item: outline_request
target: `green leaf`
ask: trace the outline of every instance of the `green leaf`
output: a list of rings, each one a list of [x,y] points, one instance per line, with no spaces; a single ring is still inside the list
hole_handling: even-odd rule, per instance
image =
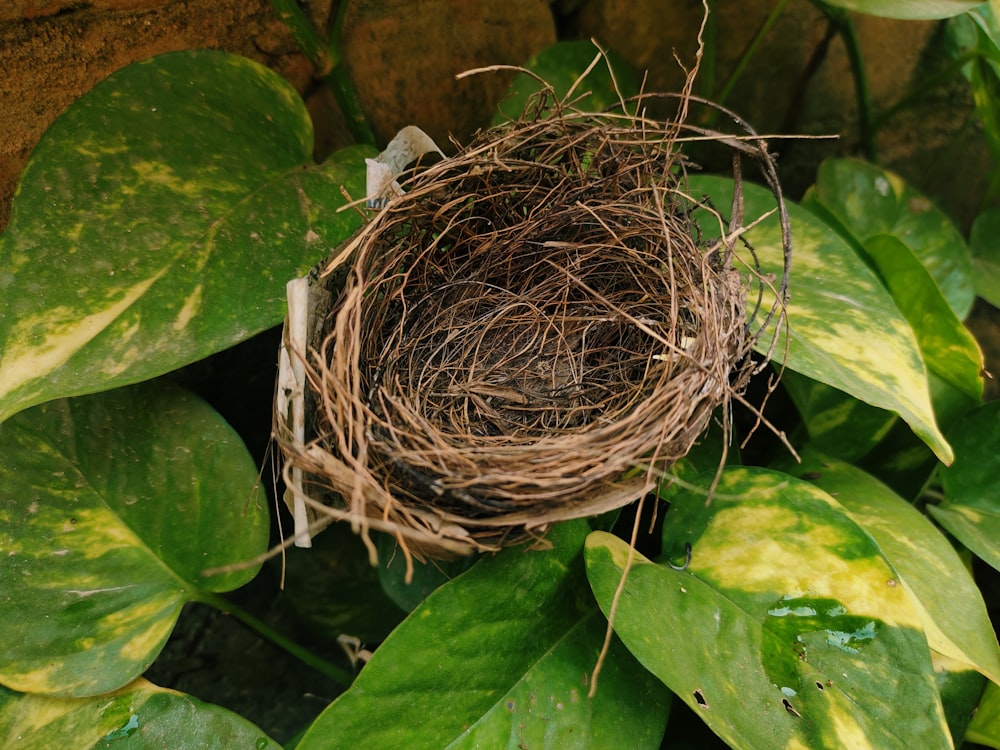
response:
[[[812,213],[794,205],[788,205],[794,248],[787,330],[778,330],[777,357],[786,351],[785,367],[841,390],[873,406],[898,413],[944,462],[951,462],[951,450],[936,425],[928,391],[927,372],[912,330],[872,271],[861,260],[851,246]],[[746,234],[756,252],[765,273],[781,274],[782,265],[781,242],[777,216],[773,215]],[[689,192],[709,195],[716,207],[729,207],[732,199],[732,180],[707,176],[694,176],[690,179]],[[774,202],[770,192],[756,185],[744,184],[744,212],[748,222],[772,210]],[[769,336],[765,335],[758,346],[767,347]]]
[[[57,397],[90,393],[151,378],[230,346],[280,322],[284,315],[284,285],[320,260],[361,222],[355,211],[336,211],[344,202],[341,184],[356,198],[364,195],[364,156],[374,156],[373,149],[357,147],[343,151],[321,166],[311,165],[312,129],[305,107],[289,84],[275,73],[247,59],[212,51],[190,51],[167,54],[121,69],[72,105],[46,132],[27,165],[13,203],[11,221],[0,243],[0,421],[23,408]]]
[[[618,747],[625,736],[630,748],[659,748],[666,720],[670,696],[617,642],[608,654],[596,698],[587,698],[588,677],[596,662],[606,624],[587,594],[580,553],[588,526],[584,520],[557,525],[548,536],[554,547],[547,551],[514,548],[477,562],[471,569],[433,592],[382,644],[351,687],[319,717],[298,745],[298,750],[348,748],[558,748]]]
[[[474,555],[444,561],[430,559],[425,561],[413,560],[413,579],[407,584],[407,565],[394,537],[388,534],[380,534],[377,539],[379,563],[377,574],[378,581],[385,594],[403,611],[410,612],[431,593],[441,585],[468,569],[477,560]]]
[[[913,502],[921,498],[928,482],[941,463],[924,442],[901,420],[893,424],[885,438],[858,462],[859,466],[889,486],[904,499]],[[931,372],[929,376],[931,398],[939,425],[947,429],[960,417],[978,405]]]
[[[1000,649],[980,591],[968,570],[950,543],[926,517],[872,476],[846,463],[805,451],[799,465],[781,468],[809,481],[832,495],[848,512],[853,520],[869,533],[898,574],[900,582],[912,595],[930,647],[934,650],[981,673],[995,682],[1000,683]]]
[[[981,4],[982,0],[824,0],[830,5],[870,15],[909,20],[924,20],[948,18],[962,13]]]
[[[329,639],[342,635],[351,635],[370,645],[382,641],[403,618],[406,613],[381,591],[378,572],[369,562],[366,548],[358,535],[353,532],[349,524],[335,524],[314,537],[310,549],[291,548],[286,552],[284,598],[299,618],[314,631]]]
[[[1000,209],[990,209],[977,216],[970,231],[969,247],[972,253],[972,262],[975,275],[975,286],[977,294],[995,307],[1000,307]]]
[[[639,89],[635,74],[622,57],[608,50],[606,58],[599,61],[574,90],[570,99],[580,111],[600,112],[618,105],[621,100],[636,95]],[[577,80],[601,52],[592,41],[558,41],[527,60],[523,66],[550,85],[559,99],[563,99]],[[518,73],[500,104],[491,124],[497,125],[519,118],[533,95],[542,89],[539,79],[525,73]]]
[[[688,542],[693,546],[690,566],[681,572],[636,556],[615,616],[614,628],[631,652],[692,708],[732,748],[951,748],[934,680],[930,654],[910,599],[873,541],[826,492],[778,472],[737,468],[726,471],[709,505],[702,494],[674,492],[664,524],[664,554],[669,560]],[[607,611],[630,552],[624,541],[596,531],[587,541],[587,573],[602,609]]]
[[[62,698],[16,693],[0,686],[0,746],[25,750],[50,750],[54,748],[142,750],[150,748],[197,748],[205,750],[239,748],[250,750],[280,750],[280,746],[248,721],[230,711],[183,694],[156,686],[143,679],[139,679],[114,693],[87,698]]]
[[[987,686],[977,712],[973,718],[966,734],[966,740],[990,747],[1000,749],[1000,687],[990,682]]]
[[[997,477],[1000,472],[1000,453],[996,450],[1000,442],[1000,402],[993,401],[983,405],[969,413],[949,430],[949,435],[955,446],[956,459],[954,465],[941,469],[941,479],[946,499],[939,505],[927,507],[929,511],[939,523],[974,553],[994,568],[1000,571],[1000,497],[997,492]]]
[[[927,366],[945,381],[975,401],[981,400],[983,392],[983,356],[974,337],[955,315],[926,269],[905,244],[892,235],[875,235],[864,242],[865,250],[875,263],[897,305],[914,330]]]
[[[949,730],[956,746],[961,745],[987,684],[991,684],[977,671],[968,669],[962,663],[932,652],[935,671],[935,679],[947,719]]]
[[[820,209],[847,236],[852,238],[862,247],[876,235],[891,235],[907,246],[932,277],[958,318],[963,321],[971,308],[975,295],[972,268],[968,249],[961,235],[948,217],[929,200],[893,173],[863,161],[852,159],[834,159],[823,162],[818,170],[816,183],[805,203],[808,207]]]
[[[143,672],[161,650],[185,601],[196,599],[200,590],[219,592],[237,587],[254,577],[257,568],[204,577],[203,569],[248,560],[267,549],[268,515],[254,463],[237,435],[208,404],[170,384],[160,381],[92,396],[55,401],[18,414],[0,426],[0,543],[5,561],[0,570],[0,633],[0,682],[16,690],[72,696],[94,695],[121,687]]]
[[[782,384],[789,394],[805,424],[811,446],[821,452],[849,461],[855,460],[865,455],[883,439],[898,419],[895,414],[869,405],[837,389],[787,369],[782,375]]]

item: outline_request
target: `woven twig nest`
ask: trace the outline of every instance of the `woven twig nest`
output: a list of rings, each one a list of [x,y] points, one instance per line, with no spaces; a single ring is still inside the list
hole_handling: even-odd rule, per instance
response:
[[[491,550],[541,535],[554,522],[615,509],[643,495],[699,439],[715,409],[743,391],[754,367],[746,304],[749,289],[765,282],[735,253],[740,222],[699,226],[692,212],[706,216],[706,207],[685,188],[686,162],[678,153],[678,140],[707,134],[677,122],[662,123],[627,114],[579,112],[548,99],[536,114],[484,133],[459,153],[400,180],[402,189],[323,267],[312,285],[317,295],[329,287],[336,298],[328,312],[320,301],[308,350],[290,352],[305,371],[306,439],[295,440],[282,413],[275,433],[286,459],[285,480],[320,518],[348,519],[360,527],[390,530],[404,546],[429,554]],[[728,137],[733,149],[762,161],[765,175],[777,191],[772,164],[761,141]],[[773,308],[756,314],[779,314],[783,290]]]

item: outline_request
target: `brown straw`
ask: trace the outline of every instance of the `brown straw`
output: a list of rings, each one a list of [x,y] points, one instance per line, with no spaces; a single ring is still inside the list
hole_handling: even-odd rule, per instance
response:
[[[740,396],[755,368],[746,302],[749,292],[756,327],[781,317],[788,275],[775,282],[774,305],[761,311],[759,290],[772,285],[755,269],[752,251],[735,252],[742,226],[739,183],[730,222],[686,189],[687,163],[677,148],[682,140],[715,140],[758,163],[776,195],[789,254],[787,227],[771,156],[749,128],[739,138],[627,113],[583,113],[555,100],[549,89],[521,120],[487,131],[459,153],[400,180],[405,194],[391,200],[338,252],[319,280],[339,296],[304,356],[312,416],[306,443],[294,441],[279,414],[275,434],[287,461],[307,477],[300,488],[316,513],[395,533],[404,549],[435,556],[490,549],[541,537],[555,521],[601,513],[628,503],[645,493],[699,438],[716,408]],[[343,275],[342,258],[350,264],[341,290],[329,280]],[[648,96],[627,104],[635,112]]]

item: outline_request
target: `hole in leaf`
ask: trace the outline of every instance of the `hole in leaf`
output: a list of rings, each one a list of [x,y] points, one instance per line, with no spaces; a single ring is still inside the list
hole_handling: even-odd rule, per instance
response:
[[[693,692],[693,696],[700,707],[707,708],[709,707],[707,701],[704,696],[703,692],[699,688]]]
[[[797,717],[801,716],[787,698],[783,698],[782,702],[787,712]]]
[[[815,686],[821,691],[825,690],[825,686],[820,681],[816,681]]]

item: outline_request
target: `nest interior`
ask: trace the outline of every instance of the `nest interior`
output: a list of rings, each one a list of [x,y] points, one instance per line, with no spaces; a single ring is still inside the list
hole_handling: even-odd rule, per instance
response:
[[[311,439],[304,445],[283,445],[288,464],[302,468],[314,509],[395,532],[399,539],[447,552],[492,549],[539,535],[554,521],[595,514],[631,501],[650,488],[652,479],[689,451],[715,410],[744,388],[753,368],[745,305],[755,270],[742,264],[720,218],[713,226],[698,226],[707,209],[684,191],[687,165],[677,150],[678,126],[623,114],[586,114],[563,108],[488,131],[459,153],[401,181],[405,192],[379,211],[338,255],[350,264],[344,285],[305,357],[312,408]]]

